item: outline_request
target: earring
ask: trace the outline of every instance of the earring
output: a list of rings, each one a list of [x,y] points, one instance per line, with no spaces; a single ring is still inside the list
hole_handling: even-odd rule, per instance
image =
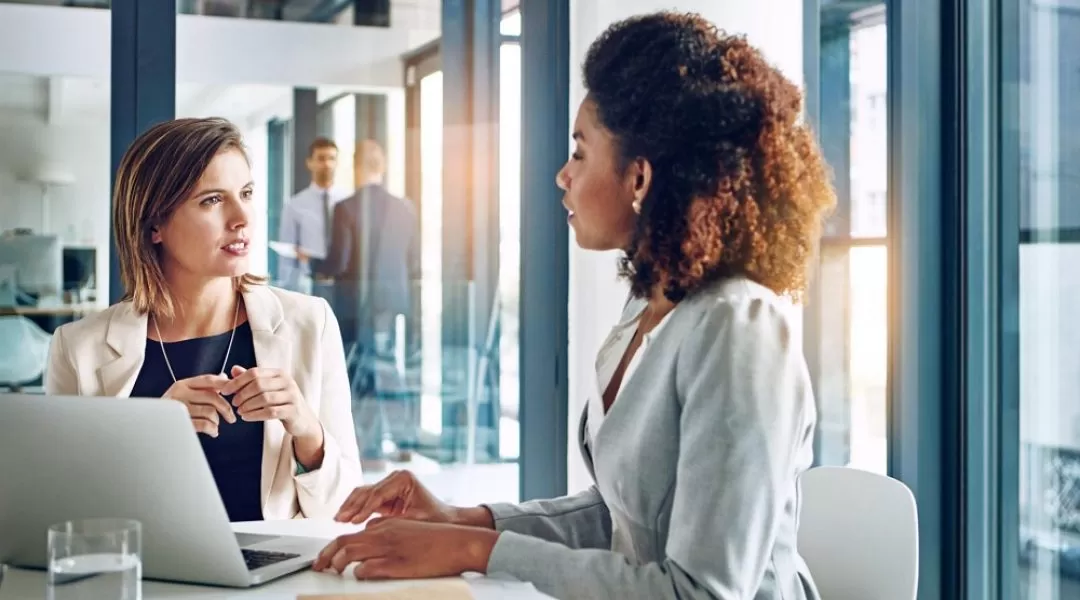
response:
[[[640,215],[641,213],[641,201],[642,200],[638,199],[632,203],[632,207],[635,213]]]

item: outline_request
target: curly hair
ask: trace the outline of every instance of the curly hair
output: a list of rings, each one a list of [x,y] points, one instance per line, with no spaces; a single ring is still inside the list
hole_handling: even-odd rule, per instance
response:
[[[800,122],[802,93],[742,37],[725,34],[699,15],[661,12],[631,18],[611,25],[589,48],[583,67],[585,87],[596,108],[599,121],[614,137],[622,168],[639,157],[650,161],[653,177],[634,232],[620,264],[620,274],[630,280],[633,295],[643,297],[660,284],[667,298],[676,302],[718,279],[742,274],[780,294],[799,299],[806,287],[810,262],[817,253],[823,221],[836,202],[829,173],[810,128]]]

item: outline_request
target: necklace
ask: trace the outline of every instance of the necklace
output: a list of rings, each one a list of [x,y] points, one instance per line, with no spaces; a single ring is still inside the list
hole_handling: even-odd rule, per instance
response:
[[[234,338],[237,325],[240,302],[237,298],[232,329],[224,360],[219,374],[224,375]],[[166,352],[162,337],[156,318],[152,318],[155,329],[158,339],[161,351],[172,380],[176,383],[177,379]]]

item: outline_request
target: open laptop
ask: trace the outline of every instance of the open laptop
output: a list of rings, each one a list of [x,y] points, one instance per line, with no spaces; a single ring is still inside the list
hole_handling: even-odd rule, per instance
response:
[[[33,568],[46,568],[47,529],[52,524],[69,520],[100,517],[137,519],[142,525],[142,557],[144,578],[234,587],[250,587],[308,567],[328,541],[295,537],[261,536],[234,533],[186,408],[179,402],[157,399],[129,399],[0,394],[0,563]]]

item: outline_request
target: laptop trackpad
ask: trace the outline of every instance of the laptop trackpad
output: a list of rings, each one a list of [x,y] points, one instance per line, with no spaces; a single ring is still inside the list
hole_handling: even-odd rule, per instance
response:
[[[238,544],[242,548],[249,548],[253,546],[274,540],[279,539],[281,536],[269,535],[263,535],[243,533],[236,532],[235,534]]]

